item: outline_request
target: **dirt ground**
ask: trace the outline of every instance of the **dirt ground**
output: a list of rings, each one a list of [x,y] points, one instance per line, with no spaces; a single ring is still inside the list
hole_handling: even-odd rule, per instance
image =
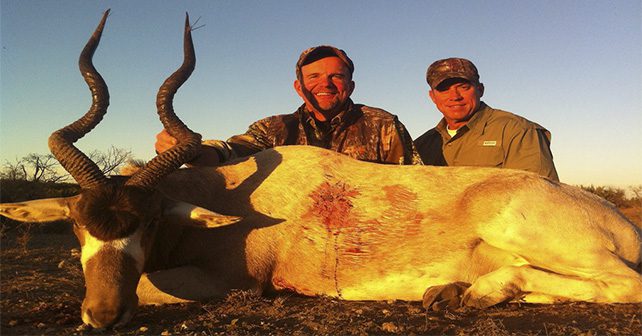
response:
[[[203,303],[141,307],[128,326],[114,330],[96,331],[82,326],[79,311],[84,290],[78,244],[69,229],[62,230],[50,227],[32,226],[9,227],[4,225],[0,244],[1,252],[0,285],[0,335],[92,335],[101,334],[124,335],[254,335],[258,334],[283,335],[371,335],[375,334],[428,335],[642,335],[642,304],[598,304],[578,303],[547,305],[507,304],[485,310],[462,309],[436,312],[424,310],[419,302],[392,301],[388,302],[352,302],[326,298],[308,298],[286,293],[271,297],[262,297],[241,291],[232,293],[224,299]],[[640,209],[627,212],[636,222],[640,223]]]

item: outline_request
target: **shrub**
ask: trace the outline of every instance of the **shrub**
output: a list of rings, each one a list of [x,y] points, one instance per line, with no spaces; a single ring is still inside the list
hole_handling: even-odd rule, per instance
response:
[[[77,194],[80,189],[77,184],[69,183],[41,182],[16,179],[2,179],[0,182],[0,202],[16,202],[35,199],[57,197],[62,197],[71,196]]]
[[[607,186],[595,186],[591,185],[587,186],[580,185],[579,187],[586,191],[590,192],[594,194],[603,198],[612,203],[619,208],[626,208],[630,207],[634,205],[634,200],[627,198],[625,189]]]

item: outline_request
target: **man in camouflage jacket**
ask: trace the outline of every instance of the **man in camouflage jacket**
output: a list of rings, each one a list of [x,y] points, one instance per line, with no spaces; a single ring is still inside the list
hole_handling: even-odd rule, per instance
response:
[[[354,103],[350,98],[355,86],[351,78],[355,67],[344,51],[331,46],[318,46],[306,50],[302,53],[296,65],[295,89],[304,102],[294,113],[273,116],[262,119],[252,124],[244,134],[236,135],[226,141],[216,140],[203,140],[201,155],[189,163],[193,165],[216,165],[237,157],[244,157],[275,146],[292,145],[311,145],[337,151],[359,160],[381,163],[398,164],[416,164],[421,162],[410,137],[405,127],[396,116],[380,109]],[[161,152],[171,147],[176,142],[167,132],[163,131],[157,136],[156,151]]]

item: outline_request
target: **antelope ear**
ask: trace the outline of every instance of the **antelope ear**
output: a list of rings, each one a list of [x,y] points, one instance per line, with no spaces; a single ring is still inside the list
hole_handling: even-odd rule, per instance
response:
[[[165,210],[164,212],[165,216],[174,216],[178,218],[182,224],[200,227],[213,228],[224,226],[236,223],[242,219],[241,217],[223,215],[201,207],[186,202],[171,200],[173,201],[166,202]]]
[[[72,196],[74,197],[54,198],[28,201],[13,203],[4,203],[0,204],[0,215],[4,216],[17,221],[24,222],[48,222],[69,219],[69,204],[79,196]]]

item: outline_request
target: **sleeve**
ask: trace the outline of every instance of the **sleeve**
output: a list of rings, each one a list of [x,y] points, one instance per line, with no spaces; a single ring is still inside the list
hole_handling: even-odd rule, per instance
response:
[[[216,150],[221,163],[228,161],[235,158],[249,156],[265,149],[273,147],[270,135],[270,118],[265,118],[250,125],[248,129],[245,133],[230,137],[227,141],[215,140],[205,140],[202,144]]]
[[[416,139],[414,140],[414,144],[423,165],[444,166],[448,166],[443,153],[443,139],[437,128],[432,128],[427,131]]]
[[[394,127],[391,136],[390,135],[391,141],[390,149],[385,158],[386,162],[410,165],[410,164],[417,165],[423,164],[421,159],[409,134],[405,126],[399,121],[397,117],[394,117]]]
[[[530,127],[517,133],[510,141],[505,157],[504,168],[519,169],[534,172],[556,181],[560,181],[553,162],[553,156],[550,147],[550,132],[544,128],[538,127]]]

